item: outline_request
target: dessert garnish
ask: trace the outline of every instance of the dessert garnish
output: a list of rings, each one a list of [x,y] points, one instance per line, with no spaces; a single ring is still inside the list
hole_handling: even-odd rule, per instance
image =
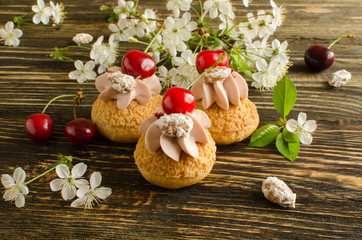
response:
[[[56,97],[49,101],[41,113],[33,114],[26,119],[25,125],[25,129],[28,136],[31,139],[38,142],[43,142],[47,141],[51,137],[54,127],[52,118],[48,115],[45,112],[49,105],[54,101],[61,98],[68,97],[73,98],[73,107],[74,119],[67,124],[65,128],[65,135],[70,142],[77,145],[81,145],[90,142],[93,138],[95,131],[94,127],[91,121],[84,118],[77,118],[76,116],[75,105],[79,105],[85,97],[83,94],[83,90],[79,89],[76,94],[72,94],[62,95]]]
[[[176,114],[165,115],[161,117],[157,120],[155,121],[155,125],[158,127],[162,134],[164,134],[170,137],[188,137],[193,127],[193,122],[190,118],[183,114],[179,114],[175,113]]]
[[[104,101],[113,100],[117,100],[117,107],[120,109],[124,109],[130,104],[132,100],[136,100],[138,103],[143,105],[148,103],[151,100],[152,96],[157,95],[161,91],[161,87],[160,83],[158,79],[155,75],[142,79],[124,73],[122,68],[118,67],[112,67],[105,73],[96,78],[95,84],[97,89],[100,93],[99,98]]]
[[[141,51],[137,50],[129,50],[124,56],[122,60],[122,65],[124,73],[125,73],[132,76],[136,78],[138,77],[142,79],[149,77],[151,77],[155,72],[156,67],[156,63],[154,59],[149,55]]]
[[[241,75],[235,72],[232,72],[230,68],[224,67],[214,67],[207,72],[195,82],[191,89],[194,95],[196,100],[202,99],[202,105],[204,109],[209,108],[212,104],[216,102],[219,107],[225,110],[229,109],[229,102],[234,105],[240,106],[240,98],[247,98],[248,94],[248,87],[245,80],[241,76]]]
[[[210,128],[211,123],[206,113],[200,110],[194,110],[194,105],[185,104],[185,98],[183,97],[176,102],[176,96],[183,96],[181,92],[188,95],[191,95],[194,103],[193,94],[187,90],[174,87],[167,90],[163,98],[163,105],[169,106],[171,108],[167,108],[168,112],[163,109],[152,115],[142,122],[139,128],[140,131],[145,134],[145,143],[148,150],[152,153],[158,152],[159,147],[168,156],[174,160],[179,161],[181,153],[181,150],[193,157],[198,157],[199,153],[197,143],[208,143],[208,137],[205,128]],[[175,91],[180,95],[171,94]],[[171,104],[173,102],[183,104]],[[164,103],[166,99],[169,103]],[[177,109],[172,109],[174,105]]]
[[[162,100],[162,107],[165,112],[165,113],[169,114],[174,113],[180,113],[184,114],[187,112],[192,112],[195,107],[196,103],[194,95],[192,92],[186,89],[177,87],[170,87],[165,93]]]
[[[284,207],[295,208],[296,196],[296,194],[292,192],[292,191],[287,185],[284,181],[280,180],[276,177],[269,177],[263,181],[262,187],[262,191],[264,195],[267,199]]]
[[[204,50],[199,53],[198,54],[196,58],[196,65],[197,69],[200,74],[210,67],[215,63],[216,63],[223,53],[224,55],[225,53],[225,58],[219,63],[215,66],[221,66],[228,67],[229,63],[229,59],[228,56],[224,50],[210,51],[212,50]]]
[[[339,41],[344,38],[354,38],[357,36],[349,33],[338,38],[333,42],[332,42],[327,49],[326,47],[319,45],[314,45],[308,48],[306,52],[304,57],[306,65],[312,70],[318,72],[328,69],[334,62],[335,58],[335,53],[331,50],[330,50],[333,45]]]
[[[340,87],[345,85],[351,78],[351,73],[344,69],[335,72],[331,75],[328,82],[330,86],[336,87]]]

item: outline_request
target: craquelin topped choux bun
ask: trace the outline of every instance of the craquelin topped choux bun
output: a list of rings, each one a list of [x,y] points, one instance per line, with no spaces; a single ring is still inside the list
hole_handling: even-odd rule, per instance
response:
[[[112,67],[105,73],[96,78],[95,85],[100,94],[93,105],[91,114],[92,122],[100,133],[107,138],[113,141],[128,143],[137,142],[141,134],[139,131],[140,124],[150,115],[156,111],[156,108],[160,106],[162,98],[159,94],[162,88],[159,81],[158,77],[154,74],[148,77],[142,78],[139,76],[135,77],[131,75],[126,74],[123,68],[117,67]]]
[[[208,117],[203,111],[195,109],[191,112],[181,113],[166,113],[161,110],[147,118],[140,126],[140,130],[142,134],[136,146],[134,154],[135,162],[143,177],[151,183],[165,188],[174,189],[188,186],[199,182],[209,174],[214,164],[216,156],[216,146],[207,128],[210,127],[210,121]]]
[[[217,66],[212,68],[197,80],[192,87],[191,90],[194,94],[196,99],[196,108],[204,111],[209,117],[211,121],[211,126],[209,130],[216,144],[220,144],[224,145],[242,141],[248,137],[257,129],[259,122],[259,116],[255,104],[248,99],[248,87],[246,82],[242,76],[228,67],[224,66]]]

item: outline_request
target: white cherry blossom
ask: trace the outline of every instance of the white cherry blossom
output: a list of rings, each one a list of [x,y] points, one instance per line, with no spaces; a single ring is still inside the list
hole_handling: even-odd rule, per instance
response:
[[[56,172],[59,177],[60,178],[55,179],[50,182],[50,186],[52,191],[60,191],[61,189],[62,198],[65,200],[69,200],[73,199],[76,195],[76,187],[79,188],[83,186],[87,186],[88,185],[88,181],[80,178],[84,175],[85,171],[86,173],[87,165],[81,162],[75,165],[70,172],[69,168],[64,164],[59,164],[56,168]]]
[[[172,83],[177,76],[178,70],[175,68],[171,68],[173,69],[167,70],[168,69],[164,66],[162,66],[158,69],[159,73],[159,80],[163,83],[168,85],[168,84]]]
[[[51,15],[53,19],[53,25],[60,24],[62,21],[65,14],[64,10],[64,6],[63,3],[60,3],[54,4],[53,1],[50,1],[51,13]]]
[[[114,38],[114,35],[111,35],[109,39],[108,44],[103,43],[104,37],[100,36],[94,44],[90,53],[90,58],[94,60],[96,65],[97,64],[101,64],[98,68],[98,73],[102,73],[106,71],[116,60],[117,54],[116,49],[117,51],[117,43]]]
[[[12,21],[8,21],[3,28],[0,29],[0,37],[1,41],[4,41],[4,44],[9,46],[13,46],[15,47],[19,46],[20,42],[19,38],[23,35],[23,32],[19,29],[14,29],[14,24]]]
[[[76,60],[74,64],[76,69],[76,70],[70,72],[69,74],[69,78],[71,79],[75,79],[80,83],[86,82],[88,80],[94,80],[97,76],[97,75],[94,70],[95,66],[95,65],[94,61],[89,61],[85,64],[80,60]]]
[[[207,0],[206,2],[205,0],[203,7],[205,12],[204,13],[204,14],[209,13],[210,18],[214,19],[214,18],[218,17],[219,12],[227,16],[231,19],[235,19],[235,15],[232,9],[232,6],[230,0]]]
[[[192,0],[170,0],[167,2],[166,9],[173,12],[173,16],[175,17],[179,17],[180,15],[180,10],[183,11],[189,11],[191,6]]]
[[[47,25],[49,22],[50,18],[52,14],[52,8],[48,6],[45,6],[44,1],[42,0],[37,0],[37,5],[33,5],[32,8],[32,10],[35,14],[32,19],[34,24],[38,24],[41,22],[45,25]]]
[[[260,59],[256,60],[256,64],[257,72],[252,74],[253,81],[252,84],[253,87],[263,90],[264,89],[271,89],[277,84],[278,78],[280,75],[276,68],[278,64],[279,63],[275,61],[271,61],[269,64],[262,58],[258,58]]]
[[[246,8],[247,7],[249,6],[249,2],[250,4],[252,0],[243,0],[243,4]]]
[[[117,23],[117,25],[112,23],[112,24],[109,25],[108,28],[112,33],[113,31],[112,35],[113,35],[115,40],[118,41],[128,41],[130,36],[130,32],[128,31],[127,30],[127,26],[128,22],[127,19],[123,19],[121,17]]]
[[[243,34],[245,41],[251,41],[258,35],[259,27],[259,22],[252,13],[248,13],[247,16],[248,22],[241,24],[240,23],[239,30],[241,34]]]
[[[155,20],[157,19],[156,12],[151,9],[146,9],[144,14],[142,16],[142,20],[146,23],[147,27],[145,28],[146,32],[155,32],[157,27],[157,22]]]
[[[127,22],[128,32],[130,36],[136,36],[140,38],[145,36],[145,29],[149,29],[148,28],[147,24],[143,21],[141,21],[138,19],[131,19],[128,23]]]
[[[267,14],[266,14],[264,10],[260,10],[257,14],[257,19],[259,23],[258,36],[260,38],[264,38],[265,36],[269,36],[273,34],[274,34],[275,31],[277,26],[273,22],[273,18],[271,15]]]
[[[100,172],[95,172],[91,175],[90,180],[90,187],[89,185],[83,186],[78,189],[77,194],[78,199],[72,202],[71,207],[78,207],[84,205],[84,207],[89,209],[92,208],[93,203],[94,201],[98,204],[103,200],[104,200],[112,194],[112,189],[107,187],[99,187],[101,183],[102,180],[102,176]]]
[[[127,2],[124,0],[118,0],[118,5],[115,7],[113,11],[121,18],[125,19],[133,13],[133,8],[135,4],[133,1],[127,1]]]
[[[273,24],[277,25],[275,26],[280,26],[282,25],[285,18],[285,10],[286,12],[284,5],[283,5],[279,7],[275,4],[273,0],[270,0],[270,5],[272,6],[273,10],[272,9],[273,19]]]
[[[308,145],[312,143],[313,138],[311,134],[312,133],[317,129],[316,121],[314,120],[308,120],[307,122],[307,116],[304,112],[300,112],[298,116],[298,121],[291,119],[287,121],[286,128],[289,132],[296,133],[298,134],[299,139],[302,144],[306,144]]]
[[[26,177],[26,173],[21,167],[17,167],[13,173],[13,177],[7,174],[2,174],[1,181],[2,184],[5,188],[5,192],[3,196],[4,200],[7,201],[15,201],[15,206],[19,208],[24,207],[25,203],[25,199],[24,195],[27,195],[29,192],[28,188],[24,183]]]

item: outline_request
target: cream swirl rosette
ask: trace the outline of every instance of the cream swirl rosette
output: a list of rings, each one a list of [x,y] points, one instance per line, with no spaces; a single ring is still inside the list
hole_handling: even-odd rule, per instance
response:
[[[104,101],[113,100],[117,100],[117,107],[120,109],[124,109],[130,104],[132,100],[136,100],[138,103],[143,105],[148,103],[152,97],[160,93],[162,87],[161,86],[159,80],[156,75],[142,79],[136,78],[130,75],[123,73],[122,68],[118,67],[112,67],[105,73],[99,76],[96,80],[95,85],[100,94],[98,98]]]

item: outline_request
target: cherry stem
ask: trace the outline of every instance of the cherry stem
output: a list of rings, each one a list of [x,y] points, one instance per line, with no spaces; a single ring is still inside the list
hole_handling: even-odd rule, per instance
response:
[[[188,85],[186,89],[190,89],[195,82],[199,79],[207,72],[218,64],[222,62],[225,58],[226,57],[226,53],[223,53],[213,65],[208,68],[197,77]]]
[[[78,95],[72,94],[71,95],[69,94],[67,95],[61,95],[56,97],[49,101],[47,105],[46,105],[41,113],[44,114],[49,105],[56,100],[64,97],[74,97],[74,99],[78,97]]]
[[[77,100],[76,96],[73,100],[73,109],[74,119],[78,118],[76,116],[76,98]]]
[[[328,50],[329,49],[336,43],[342,39],[347,38],[354,38],[357,36],[353,34],[346,34],[338,38],[328,46]]]
[[[147,47],[144,51],[144,53],[147,53],[149,49],[153,43],[156,39],[158,35],[162,32],[163,28],[163,25],[160,29],[155,35],[152,39],[150,43],[149,43]]]
[[[60,160],[56,163],[51,165],[51,167],[46,171],[30,180],[24,183],[24,185],[26,185],[34,181],[50,172],[55,169],[58,165],[63,164],[67,165],[68,167],[71,166],[72,158],[72,156],[65,156],[61,154],[60,153],[58,159]]]

